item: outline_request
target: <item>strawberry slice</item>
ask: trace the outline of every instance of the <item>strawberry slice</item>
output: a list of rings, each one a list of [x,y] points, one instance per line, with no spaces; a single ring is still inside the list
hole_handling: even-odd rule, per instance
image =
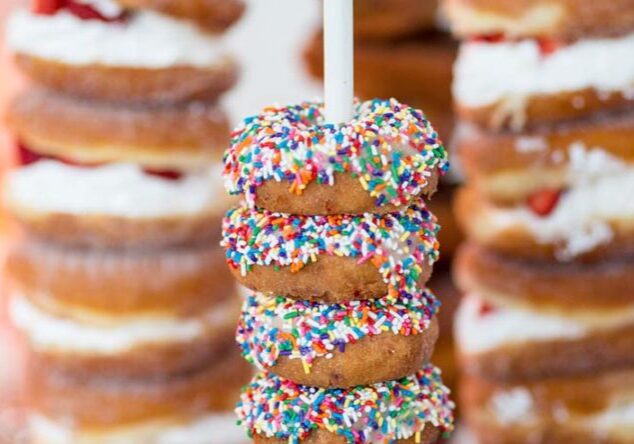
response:
[[[533,212],[540,217],[545,217],[552,213],[560,199],[562,192],[561,190],[551,189],[545,189],[534,193],[527,198],[527,203]]]
[[[506,40],[506,38],[504,34],[500,33],[495,33],[497,34],[492,34],[476,36],[471,39],[471,41],[475,42],[488,43],[500,43]]]
[[[183,177],[183,173],[177,171],[165,170],[156,170],[145,168],[144,173],[167,180],[174,181],[178,181]]]
[[[485,301],[480,301],[480,306],[478,312],[478,316],[481,317],[491,314],[496,311],[496,308],[491,304]]]
[[[83,20],[98,20],[106,22],[116,22],[125,21],[126,17],[125,11],[122,11],[119,15],[110,17],[103,14],[100,11],[89,4],[78,2],[74,0],[66,0],[66,9],[72,14]]]
[[[537,41],[541,54],[541,55],[545,57],[551,55],[563,46],[563,45],[560,41],[553,39],[539,38]]]
[[[54,15],[57,11],[65,6],[65,0],[33,0],[32,5],[32,11],[37,14],[48,15]]]

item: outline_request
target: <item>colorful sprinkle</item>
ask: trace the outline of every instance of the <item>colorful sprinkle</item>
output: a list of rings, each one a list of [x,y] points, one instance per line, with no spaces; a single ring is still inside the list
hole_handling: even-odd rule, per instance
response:
[[[376,100],[357,104],[356,116],[350,123],[339,125],[325,124],[323,116],[323,104],[307,102],[287,107],[266,107],[260,115],[248,118],[232,133],[232,143],[225,155],[225,184],[230,193],[244,195],[249,206],[254,207],[257,188],[270,180],[287,183],[291,193],[300,194],[311,183],[334,185],[336,173],[352,173],[375,200],[377,207],[385,204],[404,205],[420,195],[435,171],[443,173],[448,169],[447,153],[436,132],[421,111],[402,104],[395,100]]]
[[[422,431],[427,426],[439,427],[443,432],[450,432],[453,427],[453,404],[449,399],[449,390],[442,384],[440,370],[431,365],[427,365],[416,374],[403,379],[348,389],[325,389],[302,386],[268,373],[260,372],[244,390],[236,410],[240,424],[245,425],[251,435],[256,434],[268,437],[287,440],[290,444],[297,444],[314,430],[319,428],[344,437],[348,444],[384,443],[388,444],[400,439],[407,439]]]
[[[396,335],[407,336],[419,334],[428,329],[432,317],[438,312],[439,302],[432,293],[426,291],[420,294],[404,296],[392,302],[389,297],[371,300],[353,301],[336,304],[322,304],[314,302],[293,300],[288,298],[267,296],[257,293],[249,297],[244,304],[237,331],[237,340],[247,360],[262,370],[270,368],[283,356],[293,359],[301,359],[308,373],[316,358],[332,358],[334,350],[344,350],[348,344],[353,344],[366,337],[379,335],[386,332],[391,332]]]
[[[421,292],[419,281],[425,263],[432,265],[439,257],[437,235],[439,228],[435,218],[420,200],[418,203],[399,212],[381,215],[367,214],[356,216],[343,215],[323,216],[301,216],[253,210],[244,205],[229,211],[223,222],[223,238],[222,245],[226,250],[226,258],[230,266],[241,271],[244,276],[255,266],[290,267],[291,271],[300,271],[304,266],[316,261],[319,255],[325,255],[356,258],[359,263],[369,261],[376,266],[389,288],[388,296],[394,298],[408,294],[416,294]]]

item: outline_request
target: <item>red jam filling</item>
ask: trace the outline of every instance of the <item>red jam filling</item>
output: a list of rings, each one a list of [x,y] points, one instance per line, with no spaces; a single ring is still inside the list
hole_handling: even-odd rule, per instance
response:
[[[565,45],[562,41],[550,38],[541,37],[533,39],[536,41],[542,56],[546,57],[554,53]],[[515,40],[507,37],[503,34],[499,33],[497,34],[484,35],[471,38],[472,42],[490,43],[492,44],[513,41]]]
[[[491,304],[487,302],[481,300],[480,305],[478,312],[478,316],[480,317],[484,317],[495,312],[496,308]]]
[[[545,189],[534,193],[527,198],[527,203],[531,210],[537,215],[541,217],[545,217],[551,214],[557,206],[562,194],[562,190],[550,189]]]
[[[18,161],[21,166],[27,166],[42,160],[54,160],[69,165],[85,168],[92,168],[104,165],[97,163],[84,163],[73,161],[75,160],[61,158],[53,156],[40,154],[33,151],[28,148],[21,143],[18,143]],[[145,168],[143,170],[145,174],[166,180],[173,181],[177,181],[183,178],[184,174],[178,171],[168,170],[160,170]]]
[[[98,20],[106,22],[120,22],[125,21],[127,17],[127,13],[123,12],[115,16],[107,16],[91,5],[86,3],[82,3],[75,0],[33,0],[33,4],[32,9],[34,13],[45,15],[53,15],[60,10],[64,9],[82,20]]]

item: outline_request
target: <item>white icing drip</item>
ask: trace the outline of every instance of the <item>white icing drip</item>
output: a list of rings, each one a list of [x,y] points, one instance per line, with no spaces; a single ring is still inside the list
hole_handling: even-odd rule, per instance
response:
[[[454,95],[462,105],[474,107],[490,105],[502,101],[539,94],[553,94],[593,88],[601,92],[631,92],[634,88],[634,33],[620,38],[583,40],[560,49],[547,56],[542,56],[537,41],[529,40],[497,43],[471,42],[462,45],[455,68]]]
[[[494,413],[497,421],[503,425],[507,425],[528,422],[534,419],[534,406],[532,397],[528,389],[517,387],[509,390],[497,392],[490,401],[490,407]]]
[[[11,16],[7,24],[7,37],[9,47],[15,52],[73,65],[84,65],[99,64],[109,66],[136,67],[158,69],[179,66],[191,66],[203,68],[215,65],[223,61],[226,55],[222,44],[217,37],[205,34],[192,24],[150,11],[136,12],[127,23],[108,23],[97,20],[83,20],[63,10],[55,15],[38,15],[26,10],[19,10]]]
[[[574,339],[582,337],[587,333],[588,329],[584,324],[559,316],[541,314],[524,310],[496,307],[494,311],[481,315],[479,313],[482,302],[478,296],[470,295],[464,298],[456,316],[456,323],[455,327],[458,346],[464,353],[480,353],[508,345],[537,341],[544,341],[562,339]]]
[[[190,319],[166,318],[140,318],[105,327],[79,323],[73,320],[50,315],[29,302],[26,298],[17,295],[11,299],[10,309],[11,319],[16,326],[25,332],[32,345],[39,349],[47,349],[85,354],[115,354],[153,343],[175,343],[192,341],[204,335],[208,329],[231,322],[231,316],[227,315],[227,307],[221,306],[202,316]]]
[[[51,160],[44,160],[16,170],[11,174],[8,184],[8,200],[19,208],[36,212],[53,212],[84,215],[105,215],[136,218],[162,217],[197,214],[205,211],[224,210],[227,201],[222,189],[221,164],[214,165],[207,172],[198,174],[189,174],[177,181],[167,180],[144,173],[140,167],[130,164],[113,164],[88,168],[74,166]]]

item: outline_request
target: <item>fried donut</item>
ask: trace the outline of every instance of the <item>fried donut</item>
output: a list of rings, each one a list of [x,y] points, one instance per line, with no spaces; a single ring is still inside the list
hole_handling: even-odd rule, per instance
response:
[[[193,25],[150,11],[139,11],[125,15],[118,21],[84,18],[65,7],[51,15],[19,10],[10,18],[7,26],[9,46],[15,54],[18,67],[35,82],[55,91],[95,100],[131,103],[171,103],[192,100],[213,101],[235,84],[237,77],[237,67],[213,35],[207,35]]]
[[[167,106],[134,107],[81,100],[42,90],[31,89],[16,98],[7,111],[7,122],[14,135],[24,145],[41,155],[60,158],[81,164],[99,164],[117,162],[132,162],[154,170],[188,171],[199,169],[201,165],[221,160],[223,152],[229,142],[229,123],[226,115],[217,105],[201,102]]]
[[[254,294],[246,301],[240,318],[236,337],[247,360],[263,370],[268,370],[282,377],[304,385],[329,388],[334,387],[344,388],[401,378],[413,373],[425,363],[429,362],[438,334],[438,326],[435,317],[439,303],[431,293],[426,292],[394,301],[389,298],[333,304],[329,305]]]
[[[634,63],[623,63],[634,51],[634,32],[623,36],[600,39],[587,39],[561,45],[543,44],[536,40],[507,41],[476,40],[464,43],[461,47],[455,67],[454,93],[458,114],[464,119],[478,125],[496,130],[506,128],[518,131],[544,124],[589,117],[603,112],[628,110],[634,102]],[[620,66],[618,71],[610,70],[610,66]]]
[[[299,385],[271,374],[258,373],[243,393],[237,411],[240,421],[254,438],[256,443],[275,444],[324,443],[351,444],[361,442],[434,443],[441,433],[449,433],[453,427],[453,404],[448,398],[448,389],[442,385],[439,371],[429,364],[415,374],[403,379],[348,389],[333,389],[313,388]]]
[[[235,418],[231,411],[239,396],[241,386],[247,383],[252,373],[247,364],[242,361],[234,347],[229,347],[221,358],[197,372],[167,379],[114,380],[91,377],[79,378],[32,365],[28,375],[30,418],[30,431],[38,442],[47,443],[53,435],[66,437],[65,443],[84,444],[99,442],[153,442],[176,443],[210,442],[210,436],[224,444],[244,444],[244,430],[235,426]]]
[[[438,178],[448,169],[447,154],[431,125],[421,112],[392,100],[376,100],[357,104],[353,121],[340,125],[325,124],[322,104],[308,103],[281,108],[275,107],[265,108],[261,114],[247,119],[233,134],[233,141],[225,156],[225,173],[227,189],[231,194],[242,194],[250,206],[283,213],[312,215],[378,213],[390,212],[410,204],[421,196],[430,196],[436,189]]]
[[[357,0],[354,4],[355,9],[354,24],[355,37],[356,41],[373,41],[392,40],[414,34],[435,27],[438,4],[438,0]]]
[[[586,375],[578,377],[558,377],[526,383],[520,382],[511,384],[470,377],[464,379],[461,388],[463,412],[467,423],[482,444],[539,444],[569,442],[579,443],[622,444],[631,442],[634,426],[628,415],[634,407],[634,373],[630,368],[621,371]]]
[[[574,185],[580,174],[611,174],[608,164],[616,162],[629,166],[634,163],[631,146],[634,135],[634,113],[628,112],[620,115],[605,115],[533,130],[529,133],[494,132],[481,130],[474,125],[462,125],[458,131],[455,140],[456,151],[470,183],[489,199],[499,203],[513,203],[527,199],[530,195],[546,188],[560,190]]]
[[[55,368],[74,375],[100,375],[112,377],[148,377],[181,374],[204,367],[221,353],[231,341],[234,325],[239,309],[239,300],[231,297],[207,310],[188,317],[172,315],[102,316],[80,317],[49,300],[52,309],[41,307],[33,303],[29,298],[17,294],[11,299],[10,311],[12,323],[23,333],[35,359],[45,368]]]
[[[438,259],[438,245],[436,234],[439,228],[433,216],[421,202],[400,212],[380,215],[367,214],[360,216],[299,216],[253,210],[244,205],[231,210],[224,219],[222,245],[226,250],[227,261],[233,273],[242,284],[253,290],[277,296],[324,302],[341,302],[357,299],[379,298],[388,295],[394,297],[404,293],[414,294],[421,290],[431,274],[433,263]]]
[[[516,0],[511,2],[504,0],[445,0],[443,9],[451,23],[454,33],[463,38],[472,36],[501,34],[511,37],[553,38],[564,41],[587,37],[604,37],[634,30],[634,2],[630,0],[613,0],[609,2],[589,2],[585,0]]]

